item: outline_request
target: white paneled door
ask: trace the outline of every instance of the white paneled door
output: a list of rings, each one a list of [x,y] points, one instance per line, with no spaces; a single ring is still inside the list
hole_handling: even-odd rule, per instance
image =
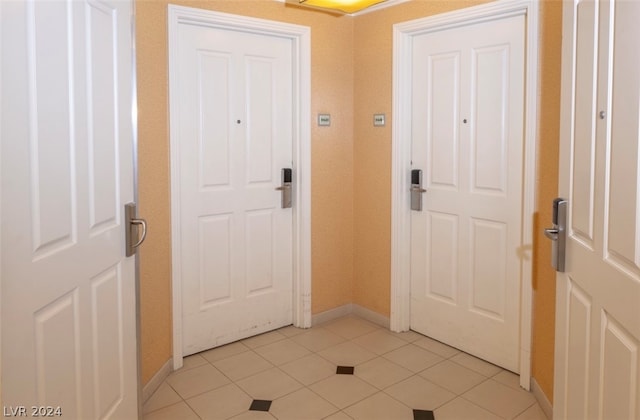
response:
[[[127,1],[2,1],[1,46],[2,50],[1,177],[2,206],[1,263],[2,398],[6,413],[24,406],[28,416],[60,415],[68,419],[137,418],[138,410],[136,323],[136,296],[134,258],[125,258],[124,205],[134,199],[132,101],[132,4]]]
[[[171,101],[177,101],[178,134],[174,146],[178,154],[179,170],[172,176],[179,176],[180,244],[180,269],[182,301],[183,354],[187,355],[280,327],[292,323],[293,286],[292,208],[281,208],[281,169],[292,168],[293,105],[292,72],[292,41],[288,38],[180,22],[178,29],[176,82]]]
[[[423,211],[411,211],[411,328],[515,372],[519,372],[522,208],[523,197],[524,33],[524,16],[515,16],[417,36],[413,38],[412,71],[412,169],[423,170]]]
[[[563,5],[563,41],[562,117],[559,194],[568,201],[566,272],[558,274],[557,283],[554,419],[636,419],[640,417],[640,46],[640,1],[570,1]]]

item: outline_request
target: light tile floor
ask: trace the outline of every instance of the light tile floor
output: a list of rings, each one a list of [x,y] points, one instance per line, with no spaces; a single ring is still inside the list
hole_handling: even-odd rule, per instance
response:
[[[396,334],[355,316],[347,316],[307,330],[287,327],[184,358],[184,368],[171,374],[144,405],[144,420],[175,419],[290,419],[294,420],[321,419],[337,420],[346,419],[387,420],[423,418],[424,412],[414,413],[413,409],[433,411],[436,420],[493,419],[548,420],[533,396],[519,387],[517,375],[414,332]],[[248,410],[254,400],[272,400],[269,412]],[[336,366],[354,366],[354,375],[336,375]]]

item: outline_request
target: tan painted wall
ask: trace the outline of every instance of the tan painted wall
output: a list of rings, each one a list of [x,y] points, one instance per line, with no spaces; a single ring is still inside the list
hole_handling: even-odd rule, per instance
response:
[[[481,3],[487,0],[447,1],[418,0],[355,18],[341,17],[301,9],[266,0],[200,1],[179,0],[172,3],[306,25],[312,28],[312,259],[313,266],[312,311],[317,313],[348,303],[356,303],[385,316],[390,313],[390,205],[392,72],[392,24]],[[167,99],[166,0],[137,1],[137,30],[139,114],[140,212],[150,223],[150,232],[141,254],[143,384],[171,357],[171,311],[168,117]],[[551,399],[553,390],[553,348],[555,289],[555,275],[549,268],[549,245],[541,235],[541,228],[550,224],[549,204],[557,190],[557,160],[559,121],[560,22],[561,0],[548,0],[541,3],[540,129],[537,189],[539,211],[534,222],[534,329],[533,374],[547,396]],[[332,113],[332,127],[318,129],[314,119],[318,112]],[[387,127],[374,129],[372,122],[373,113],[386,113]]]
[[[353,252],[353,27],[350,17],[339,17],[267,0],[199,1],[178,0],[170,3],[311,26],[312,33],[312,215],[312,312],[317,313],[352,302]],[[167,0],[146,0],[136,2],[139,133],[139,176],[140,212],[149,222],[149,234],[141,252],[142,383],[147,382],[172,355],[170,192],[167,53]],[[320,128],[314,123],[318,111],[332,114],[332,127]]]
[[[542,233],[544,228],[551,226],[552,213],[550,204],[557,196],[560,111],[560,80],[562,25],[562,0],[547,0],[542,2],[540,18],[541,22],[539,72],[540,94],[539,105],[538,146],[539,156],[537,170],[537,212],[534,219],[534,265],[533,282],[534,294],[532,375],[551,402],[553,399],[554,342],[555,326],[555,273],[550,264],[551,247],[550,242]]]

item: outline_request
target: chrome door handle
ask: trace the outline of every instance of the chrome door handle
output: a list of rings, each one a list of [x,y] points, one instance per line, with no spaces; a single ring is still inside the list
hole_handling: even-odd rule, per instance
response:
[[[278,191],[281,191],[281,208],[292,208],[292,168],[282,168],[281,173],[281,186],[274,188]]]
[[[548,239],[552,240],[552,266],[559,272],[565,272],[566,242],[567,207],[567,201],[558,197],[553,203],[553,227],[544,229],[544,234]]]
[[[559,229],[555,228],[545,228],[544,231],[544,235],[549,239],[553,241],[557,241],[558,239],[558,235],[560,231]]]
[[[147,227],[146,220],[137,217],[136,203],[129,203],[125,205],[125,253],[126,257],[130,257],[136,253],[136,249],[143,243],[146,238],[147,232]],[[138,235],[138,232],[137,226],[141,226],[142,233]],[[134,244],[134,238],[138,238],[137,239]]]
[[[411,184],[410,188],[411,204],[410,209],[416,211],[422,211],[423,204],[422,201],[422,194],[428,191],[422,187],[422,170],[415,169],[411,171]]]

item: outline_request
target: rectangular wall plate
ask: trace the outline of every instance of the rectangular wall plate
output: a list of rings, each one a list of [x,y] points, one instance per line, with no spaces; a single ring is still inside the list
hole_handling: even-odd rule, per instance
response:
[[[331,118],[330,114],[318,114],[318,126],[330,126],[331,124]]]
[[[373,123],[374,126],[385,126],[385,114],[374,114]]]

